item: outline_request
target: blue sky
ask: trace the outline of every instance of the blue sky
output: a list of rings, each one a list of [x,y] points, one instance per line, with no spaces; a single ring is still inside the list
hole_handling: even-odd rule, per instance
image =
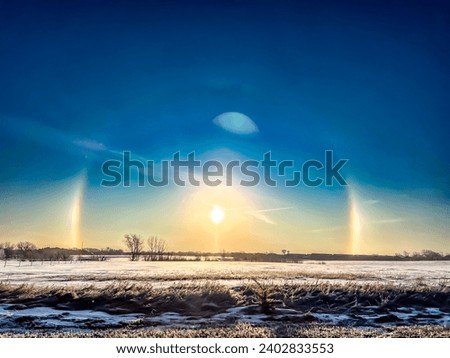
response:
[[[216,249],[208,240],[210,229],[183,217],[183,204],[193,195],[192,188],[123,188],[107,191],[99,186],[101,163],[115,152],[129,150],[140,157],[159,160],[179,151],[185,154],[194,150],[205,157],[236,157],[257,159],[270,149],[278,159],[322,159],[326,149],[332,149],[336,157],[350,159],[344,171],[351,188],[254,188],[247,190],[234,188],[245,200],[227,204],[249,205],[254,212],[287,206],[294,209],[265,213],[271,223],[257,218],[251,229],[237,217],[221,235],[220,249],[259,251],[255,248],[277,251],[286,246],[293,251],[322,251],[349,252],[352,201],[357,207],[362,223],[359,252],[391,252],[427,248],[449,251],[449,158],[448,133],[450,69],[448,63],[450,44],[449,5],[444,1],[326,1],[318,3],[298,1],[126,1],[25,1],[18,3],[0,0],[0,76],[3,90],[0,96],[0,193],[0,240],[34,240],[43,245],[77,246],[81,240],[93,246],[119,246],[123,233],[160,234],[176,249]],[[244,113],[256,123],[260,132],[250,135],[235,135],[212,123],[215,116],[230,111]],[[77,238],[72,242],[74,198],[80,198]]]

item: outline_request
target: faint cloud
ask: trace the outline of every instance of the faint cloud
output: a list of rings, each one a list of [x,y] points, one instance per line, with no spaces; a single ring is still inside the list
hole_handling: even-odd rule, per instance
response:
[[[79,147],[90,150],[95,151],[104,151],[108,148],[102,143],[89,139],[78,139],[73,141],[73,144]]]
[[[294,207],[279,207],[277,208],[272,208],[259,210],[246,212],[255,218],[264,222],[273,225],[277,223],[264,213],[291,209]]]
[[[264,222],[268,224],[272,224],[272,225],[276,224],[271,218],[267,217],[264,213],[256,212],[251,212],[248,214],[254,217],[254,218]]]
[[[315,233],[332,232],[339,231],[347,229],[347,227],[343,226],[334,226],[336,227],[321,228],[309,230],[308,230],[304,232],[311,233]]]
[[[389,218],[387,219],[377,220],[372,223],[379,224],[389,224],[403,222],[406,220],[402,218]]]
[[[364,204],[373,205],[380,203],[380,200],[372,199],[373,200],[369,200],[363,201]]]
[[[288,207],[284,207],[272,208],[259,210],[255,211],[251,211],[253,212],[257,212],[259,213],[266,212],[270,212],[284,210],[292,209],[295,208],[290,206]]]
[[[227,112],[219,115],[213,119],[213,123],[225,130],[237,134],[250,134],[260,132],[257,126],[253,120],[247,116],[241,113],[237,112]]]

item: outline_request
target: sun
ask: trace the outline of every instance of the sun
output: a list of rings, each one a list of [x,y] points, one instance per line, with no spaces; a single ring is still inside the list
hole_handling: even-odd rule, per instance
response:
[[[214,207],[210,214],[210,218],[215,224],[219,224],[224,220],[225,216],[225,214],[223,210],[218,206],[214,206]]]

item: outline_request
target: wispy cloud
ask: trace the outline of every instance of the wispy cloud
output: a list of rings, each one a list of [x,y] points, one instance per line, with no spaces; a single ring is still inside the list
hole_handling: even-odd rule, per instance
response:
[[[380,203],[380,200],[374,199],[369,200],[363,201],[363,204],[372,205],[374,205]]]
[[[221,114],[213,119],[213,123],[217,125],[223,129],[232,133],[239,134],[250,134],[260,132],[257,126],[253,120],[247,116],[241,113],[237,112],[227,112]]]
[[[348,228],[345,226],[334,226],[336,227],[331,227],[314,229],[305,231],[305,232],[310,233],[317,233],[330,232],[334,232],[344,230]]]
[[[254,217],[254,218],[264,222],[272,225],[276,224],[273,220],[263,213],[257,212],[253,212],[248,214]]]
[[[264,209],[253,211],[251,212],[256,213],[260,213],[269,212],[285,210],[293,209],[294,207],[290,206],[292,207],[284,207],[274,208]]]
[[[277,207],[279,208],[260,209],[262,210],[249,211],[246,213],[252,216],[256,219],[260,220],[264,222],[272,225],[276,224],[276,222],[265,214],[265,213],[278,211],[285,210],[293,209],[293,207]]]
[[[110,150],[102,143],[94,139],[88,138],[79,139],[73,133],[59,129],[40,123],[37,121],[0,116],[0,125],[2,126],[2,130],[6,130],[12,135],[30,140],[43,146],[71,152],[77,151],[81,148],[87,150],[95,152],[108,152],[114,155],[115,151]]]
[[[95,151],[103,151],[107,150],[107,148],[104,144],[94,140],[90,139],[77,139],[73,141],[73,144],[79,147],[90,150]]]
[[[373,221],[374,224],[391,224],[396,223],[403,222],[406,220],[403,218],[387,218],[389,219],[384,219]]]

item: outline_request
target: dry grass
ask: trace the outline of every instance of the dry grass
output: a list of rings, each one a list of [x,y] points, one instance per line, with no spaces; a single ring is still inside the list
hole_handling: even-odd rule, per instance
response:
[[[148,284],[127,283],[123,282],[101,287],[93,285],[84,286],[44,287],[40,286],[0,284],[0,303],[23,305],[30,307],[46,306],[70,310],[88,309],[104,311],[112,314],[127,313],[141,313],[152,315],[168,312],[176,312],[188,315],[201,315],[206,316],[222,312],[233,306],[242,306],[259,305],[263,313],[270,313],[275,307],[287,307],[306,312],[320,308],[324,308],[340,310],[351,307],[366,306],[375,306],[387,309],[397,307],[438,307],[450,313],[450,287],[446,284],[433,287],[420,285],[413,287],[380,283],[364,284],[353,282],[338,284],[323,282],[309,282],[299,285],[286,284],[282,285],[273,284],[269,281],[260,282],[256,280],[243,286],[232,288],[220,285],[210,281],[195,283],[182,283],[157,289]]]
[[[437,326],[426,326],[392,327],[380,329],[361,329],[331,326],[311,325],[307,326],[289,325],[283,325],[272,327],[267,327],[255,326],[243,323],[227,326],[213,326],[195,329],[189,328],[147,329],[125,329],[103,330],[91,332],[38,332],[16,333],[6,333],[0,334],[0,337],[29,338],[40,338],[44,337],[55,338],[73,338],[77,337],[84,338],[278,338],[356,338],[379,337],[383,338],[394,337],[399,338],[403,337],[432,338],[450,338],[450,328],[446,328]]]
[[[381,278],[373,275],[338,272],[319,272],[303,270],[288,271],[282,270],[272,270],[269,272],[238,272],[230,271],[206,273],[188,273],[182,274],[178,273],[161,273],[153,274],[149,273],[130,275],[97,275],[93,274],[89,275],[82,275],[83,282],[135,282],[139,283],[146,282],[170,282],[215,281],[219,280],[230,281],[244,281],[256,279],[257,280],[277,279],[282,280],[302,280],[306,279],[329,280],[353,280],[376,281]],[[61,280],[68,281],[80,281],[79,275],[68,276],[61,276]]]
[[[309,326],[287,326],[279,328],[277,333],[281,337],[310,338],[373,338],[377,337],[382,338],[439,338],[450,337],[450,328],[426,325],[427,326],[407,326],[364,329],[360,329],[347,327],[316,325],[311,325]]]
[[[308,282],[300,285],[288,284],[274,284],[270,281],[253,280],[242,286],[232,288],[209,281],[193,283],[180,283],[166,287],[156,288],[146,283],[122,282],[101,287],[95,285],[46,287],[29,285],[0,284],[0,303],[13,305],[9,307],[16,310],[35,307],[49,307],[68,311],[83,310],[103,311],[112,314],[143,313],[145,318],[126,328],[95,330],[88,333],[72,332],[53,332],[37,331],[25,334],[5,333],[2,336],[17,336],[36,337],[40,336],[89,337],[450,337],[450,328],[414,324],[426,324],[419,320],[404,321],[391,313],[406,307],[422,310],[428,307],[439,308],[441,313],[437,320],[450,313],[450,286],[445,282],[433,287],[418,284],[414,287],[381,283],[363,284],[355,282],[340,283]],[[193,325],[198,318],[208,318],[238,306],[243,314],[250,315],[265,313],[265,325],[258,326],[231,321],[227,324],[208,326],[207,320],[193,328],[160,326],[161,330],[152,328],[152,317],[168,312],[175,312],[185,317],[194,318]],[[317,317],[323,314],[345,314],[356,322],[366,315],[377,315],[386,321],[379,321],[374,329],[374,322],[355,323],[363,328],[353,328],[321,324]]]
[[[155,290],[150,284],[121,283],[100,287],[94,285],[82,286],[47,287],[28,285],[18,285],[0,284],[0,303],[14,304],[20,309],[22,304],[28,308],[33,307],[53,307],[58,309],[77,310],[87,309],[103,311],[113,314],[136,313],[143,313],[149,315],[153,315],[165,312],[189,313],[191,315],[201,315],[206,316],[224,311],[236,304],[235,294],[228,288],[208,281],[197,284],[177,285]]]

